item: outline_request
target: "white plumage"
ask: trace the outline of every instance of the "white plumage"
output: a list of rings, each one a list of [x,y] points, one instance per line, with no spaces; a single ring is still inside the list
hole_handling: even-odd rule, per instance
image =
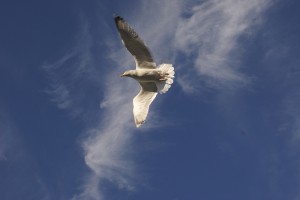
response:
[[[128,70],[123,73],[121,77],[125,76],[130,77],[138,81],[141,86],[141,90],[133,100],[133,110],[134,120],[137,127],[141,126],[145,122],[149,109],[150,105],[155,98],[157,94],[157,92],[164,93],[168,91],[173,81],[175,73],[172,64],[162,64],[157,67],[149,50],[147,47],[134,30],[124,19],[119,16],[114,16],[115,22],[123,43],[127,49],[133,56],[135,60],[136,64],[136,70]]]

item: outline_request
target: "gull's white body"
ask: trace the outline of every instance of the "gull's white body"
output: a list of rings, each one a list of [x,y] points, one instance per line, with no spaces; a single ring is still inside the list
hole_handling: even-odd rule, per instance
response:
[[[133,100],[133,112],[135,123],[137,127],[141,126],[145,121],[149,110],[149,106],[155,98],[158,92],[163,93],[167,92],[173,82],[174,74],[175,74],[173,66],[170,64],[162,64],[157,67],[152,57],[150,52],[147,47],[137,34],[129,25],[125,20],[118,16],[115,16],[115,22],[121,37],[123,43],[129,52],[134,56],[136,63],[136,70],[130,70],[126,71],[120,76],[125,76],[130,77],[138,81],[141,86],[141,89],[137,96]]]

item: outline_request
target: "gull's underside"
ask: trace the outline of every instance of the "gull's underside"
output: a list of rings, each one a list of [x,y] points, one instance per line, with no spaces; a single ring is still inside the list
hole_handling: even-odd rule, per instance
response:
[[[175,74],[173,66],[170,64],[162,64],[157,67],[151,54],[148,48],[140,38],[134,30],[124,19],[119,16],[114,16],[115,22],[123,43],[127,49],[133,56],[135,60],[136,64],[136,70],[131,70],[125,71],[122,76],[127,76],[133,78],[139,82],[141,86],[141,90],[133,100],[133,110],[134,120],[137,127],[141,126],[145,122],[149,109],[150,105],[155,98],[158,92],[163,93],[167,92],[173,82],[174,74]]]

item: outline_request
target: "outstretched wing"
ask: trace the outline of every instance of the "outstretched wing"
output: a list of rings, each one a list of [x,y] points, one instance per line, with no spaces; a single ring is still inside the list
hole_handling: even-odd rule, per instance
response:
[[[135,123],[137,127],[141,126],[145,121],[148,113],[149,107],[152,102],[155,98],[157,94],[157,88],[155,84],[150,82],[144,83],[140,82],[141,88],[140,92],[138,94],[133,100],[133,112]]]
[[[134,56],[136,63],[136,68],[139,69],[152,69],[156,66],[152,56],[148,48],[141,39],[131,26],[122,18],[119,16],[115,16],[114,18],[115,22],[123,43],[129,52]]]

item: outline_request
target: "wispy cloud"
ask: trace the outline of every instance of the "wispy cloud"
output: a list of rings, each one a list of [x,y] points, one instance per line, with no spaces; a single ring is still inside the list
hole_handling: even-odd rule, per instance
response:
[[[239,38],[245,34],[251,33],[254,25],[261,21],[263,15],[270,2],[269,0],[240,1],[228,0],[214,0],[203,2],[192,6],[188,9],[182,12],[179,20],[176,32],[175,43],[176,49],[186,57],[186,63],[182,63],[184,68],[189,69],[188,74],[181,77],[181,82],[179,82],[187,92],[191,91],[191,87],[186,87],[182,84],[195,85],[195,82],[189,83],[193,74],[194,70],[207,86],[215,88],[226,88],[235,87],[241,84],[246,84],[249,80],[240,70],[239,61],[239,57],[243,51],[239,42]]]
[[[79,35],[70,52],[65,54],[62,58],[55,62],[43,66],[49,77],[49,88],[47,92],[57,107],[64,110],[72,116],[87,122],[86,132],[83,134],[82,145],[84,152],[84,159],[86,164],[91,170],[84,179],[79,193],[74,195],[72,199],[103,199],[104,195],[102,187],[105,182],[109,182],[116,185],[118,188],[131,191],[135,189],[135,183],[138,178],[136,175],[136,167],[130,156],[134,147],[131,141],[135,127],[132,114],[132,97],[138,93],[139,85],[128,79],[122,79],[118,76],[125,70],[125,66],[135,66],[134,62],[123,47],[119,38],[112,40],[111,38],[103,39],[106,51],[94,52],[91,49],[91,42],[92,34],[98,30],[88,26],[86,21],[82,21],[82,30],[79,31]],[[94,98],[97,102],[87,115],[87,105],[90,98]],[[96,54],[100,61],[97,65],[92,64]],[[93,92],[87,93],[86,88],[96,88]],[[94,93],[102,92],[103,98]],[[114,21],[111,17],[111,25]],[[111,70],[105,70],[106,66]]]
[[[137,30],[149,46],[158,62],[173,62],[177,71],[176,79],[184,91],[188,93],[199,92],[205,87],[198,86],[201,84],[211,88],[220,89],[229,89],[247,85],[251,79],[243,74],[240,64],[240,58],[246,50],[242,49],[242,45],[239,39],[244,36],[251,36],[264,20],[264,11],[269,8],[272,2],[271,0],[237,1],[231,0],[214,0],[210,1],[198,1],[200,2],[188,1],[184,2],[180,1],[162,1],[140,2],[139,11],[132,14],[133,21]],[[153,10],[153,12],[143,12],[146,10]]]
[[[133,161],[130,161],[130,153],[133,149],[133,144],[130,145],[133,134],[134,126],[131,109],[127,109],[132,107],[132,100],[129,96],[133,96],[136,91],[135,87],[136,85],[124,80],[121,85],[118,77],[114,72],[114,75],[110,74],[106,79],[107,83],[105,94],[105,98],[102,102],[102,119],[99,125],[95,129],[91,129],[87,134],[87,138],[83,142],[83,147],[85,151],[85,161],[92,171],[94,175],[89,176],[90,180],[86,182],[85,189],[81,195],[84,199],[92,197],[96,199],[100,195],[97,190],[92,188],[97,188],[101,190],[101,183],[105,180],[115,184],[121,189],[134,190],[135,186],[134,180],[137,179],[135,171],[135,165]],[[90,190],[94,191],[91,194]],[[126,90],[126,96],[124,93]]]
[[[82,117],[87,110],[81,106],[86,102],[82,94],[87,92],[85,87],[92,82],[97,82],[98,80],[94,77],[97,77],[97,72],[93,63],[94,62],[91,50],[92,46],[92,37],[89,30],[90,28],[88,23],[82,19],[81,24],[79,35],[75,36],[75,43],[72,49],[70,50],[63,56],[55,62],[48,62],[43,65],[43,67],[47,73],[49,81],[49,87],[46,91],[50,96],[52,101],[53,101],[59,109],[67,110],[71,117]]]
[[[74,200],[89,199],[91,199],[99,200],[104,199],[104,198],[101,192],[99,185],[100,180],[99,177],[95,176],[94,174],[90,174],[86,179],[82,185],[81,188],[81,193],[77,194],[76,194],[70,199]]]

